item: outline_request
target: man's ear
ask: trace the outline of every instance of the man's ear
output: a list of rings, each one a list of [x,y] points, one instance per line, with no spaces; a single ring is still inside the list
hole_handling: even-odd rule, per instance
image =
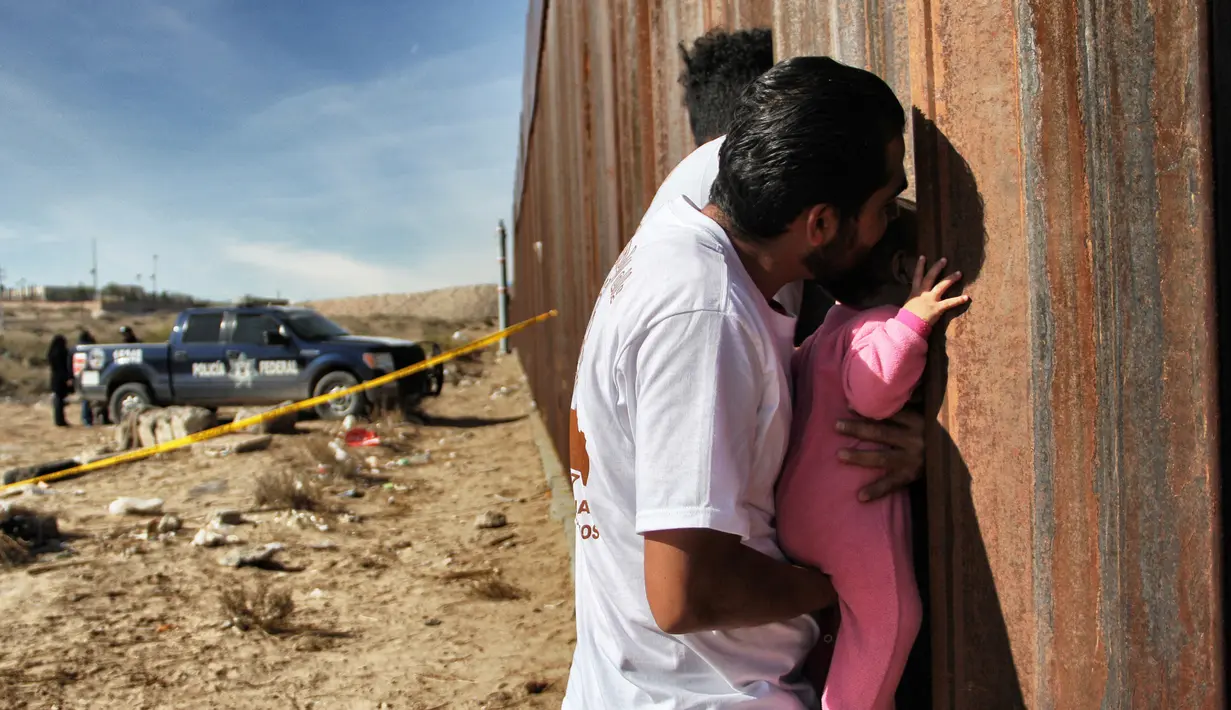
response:
[[[808,239],[811,246],[815,248],[830,244],[838,237],[840,226],[838,211],[831,205],[821,204],[810,207],[806,215],[806,224]]]

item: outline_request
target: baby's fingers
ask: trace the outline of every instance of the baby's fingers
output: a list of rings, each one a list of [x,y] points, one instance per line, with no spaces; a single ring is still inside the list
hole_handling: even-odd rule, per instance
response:
[[[912,283],[912,294],[916,295],[921,293],[925,290],[923,286],[923,282],[926,262],[926,257],[922,255],[918,257]]]
[[[969,295],[962,295],[943,300],[938,302],[938,307],[941,312],[945,312],[969,303],[971,299]]]
[[[955,271],[955,272],[947,276],[934,286],[931,290],[932,293],[938,297],[943,295],[950,287],[960,279],[962,275],[960,271]]]
[[[925,291],[931,290],[947,261],[945,258],[939,258],[928,272],[922,283],[922,289]]]

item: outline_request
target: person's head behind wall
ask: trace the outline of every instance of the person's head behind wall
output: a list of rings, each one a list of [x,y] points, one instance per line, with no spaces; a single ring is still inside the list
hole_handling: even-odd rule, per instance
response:
[[[720,153],[718,172],[709,201],[723,213],[733,239],[768,248],[792,259],[790,280],[812,277],[825,286],[852,269],[879,239],[898,208],[894,199],[907,185],[903,169],[905,112],[889,86],[874,74],[822,57],[798,57],[782,61],[749,85],[738,100],[733,119]]]
[[[737,100],[745,88],[773,66],[772,32],[767,29],[753,29],[730,32],[715,28],[698,38],[689,52],[681,42],[680,50],[684,66],[680,81],[684,88],[692,131],[697,147],[727,132]]]

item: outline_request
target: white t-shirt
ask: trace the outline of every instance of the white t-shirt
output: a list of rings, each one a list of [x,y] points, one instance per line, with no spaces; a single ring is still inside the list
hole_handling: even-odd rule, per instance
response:
[[[601,291],[583,343],[573,395],[575,422],[569,453],[577,512],[576,574],[577,644],[563,708],[577,710],[676,708],[795,710],[817,706],[814,690],[793,673],[816,640],[817,627],[809,617],[755,627],[673,636],[658,629],[645,596],[643,533],[664,529],[707,528],[741,536],[744,545],[783,560],[774,535],[774,492],[790,430],[790,361],[795,320],[774,311],[756,288],[723,230],[688,200],[679,197],[648,218],[614,265]]]
[[[656,193],[642,220],[642,225],[661,208],[681,196],[687,197],[694,205],[702,207],[709,203],[710,192],[719,169],[719,152],[725,140],[725,135],[703,144],[682,160],[669,174]],[[803,294],[803,282],[792,282],[776,294],[775,299],[790,314],[799,316]]]

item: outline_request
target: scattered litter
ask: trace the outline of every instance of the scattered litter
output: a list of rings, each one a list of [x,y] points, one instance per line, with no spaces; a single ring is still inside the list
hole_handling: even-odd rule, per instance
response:
[[[326,550],[335,549],[339,546],[334,541],[328,540],[324,540],[308,544],[308,547],[317,550]]]
[[[340,497],[349,498],[360,498],[364,497],[364,493],[362,491],[355,489],[349,489],[339,494]]]
[[[342,425],[343,431],[348,431],[356,427],[357,423],[357,418],[353,415],[347,415],[344,419]]]
[[[314,599],[319,599],[325,597],[325,593],[320,589],[318,588],[311,591],[308,596]]]
[[[339,463],[345,462],[349,459],[349,455],[345,448],[344,443],[340,440],[331,440],[327,446],[333,451],[335,460]]]
[[[507,517],[502,513],[493,511],[489,511],[482,514],[477,517],[474,524],[477,529],[493,529],[503,527],[507,525]]]
[[[230,552],[218,559],[220,565],[237,568],[252,566],[265,569],[276,569],[282,566],[274,561],[273,557],[285,547],[280,543],[270,543],[263,546],[251,547]]]
[[[109,506],[109,513],[116,516],[125,515],[156,515],[161,513],[164,502],[162,499],[142,499],[130,497],[121,497],[112,502]]]
[[[345,442],[347,446],[354,447],[364,447],[379,446],[381,443],[380,437],[372,430],[360,427],[356,427],[348,430],[345,435]]]
[[[297,510],[278,513],[273,517],[277,521],[283,521],[287,527],[302,529],[314,528],[321,532],[326,532],[330,531],[330,527],[323,518],[307,511]]]
[[[375,456],[369,456],[366,460],[367,465],[371,468],[379,468],[379,459]]]

